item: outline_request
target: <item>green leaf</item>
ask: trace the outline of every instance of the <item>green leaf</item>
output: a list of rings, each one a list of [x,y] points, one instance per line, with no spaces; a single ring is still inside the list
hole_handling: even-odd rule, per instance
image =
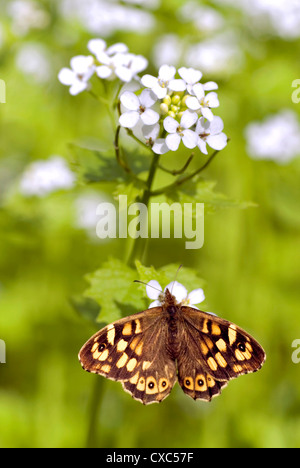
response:
[[[129,315],[145,309],[145,304],[137,287],[134,281],[137,277],[136,271],[129,267],[119,260],[111,257],[102,267],[94,272],[87,275],[86,278],[90,285],[85,292],[85,296],[92,298],[100,305],[100,311],[96,320],[103,322],[112,322],[126,315]]]
[[[213,212],[218,209],[231,208],[236,208],[243,209],[256,206],[256,204],[250,201],[241,201],[231,198],[224,194],[215,191],[216,182],[202,179],[191,182],[177,191],[172,190],[166,194],[167,201],[171,202],[176,201],[182,204],[185,203],[204,203],[206,212]]]

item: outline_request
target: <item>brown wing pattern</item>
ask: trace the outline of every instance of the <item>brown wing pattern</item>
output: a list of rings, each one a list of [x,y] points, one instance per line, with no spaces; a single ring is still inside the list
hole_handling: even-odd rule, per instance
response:
[[[162,319],[162,310],[160,306],[128,317],[115,322],[107,326],[94,335],[82,348],[79,353],[79,358],[83,368],[87,371],[100,374],[109,379],[121,381],[124,389],[136,399],[145,404],[162,401],[170,392],[176,380],[176,372],[175,361],[170,358],[166,347],[168,327],[166,321]]]
[[[210,400],[213,396],[218,395],[223,387],[227,385],[228,381],[241,375],[259,370],[265,359],[265,352],[256,340],[239,327],[232,323],[207,313],[183,305],[181,309],[183,318],[181,325],[182,345],[178,360],[178,380],[184,392],[193,398],[198,399]]]

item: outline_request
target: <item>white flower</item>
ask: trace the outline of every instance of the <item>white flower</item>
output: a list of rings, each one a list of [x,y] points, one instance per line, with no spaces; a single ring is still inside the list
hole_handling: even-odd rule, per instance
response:
[[[170,293],[174,296],[177,302],[183,305],[191,306],[196,309],[195,304],[198,304],[204,301],[205,297],[203,290],[199,288],[194,290],[189,293],[185,287],[181,283],[174,281],[167,285],[163,293],[161,286],[156,280],[152,280],[148,282],[146,288],[146,292],[149,298],[154,300],[149,306],[149,308],[156,307],[161,305],[165,298],[165,291],[168,289]]]
[[[273,160],[279,164],[285,164],[300,154],[300,126],[297,114],[295,112],[285,109],[274,115],[270,115],[262,122],[251,122],[246,128],[247,149],[250,156],[254,159],[269,160]]]
[[[200,83],[196,83],[192,89],[195,96],[189,96],[186,100],[186,104],[188,108],[195,111],[200,110],[203,116],[210,121],[213,119],[213,114],[210,108],[214,108],[219,106],[219,101],[216,93],[212,92],[208,93],[205,97],[205,86]],[[210,88],[215,85],[214,81],[207,84]]]
[[[26,196],[31,196],[35,195],[41,197],[47,195],[52,192],[61,189],[68,189],[73,187],[75,180],[74,174],[69,168],[63,158],[59,156],[53,156],[49,159],[44,161],[42,160],[36,161],[30,164],[23,174],[20,181],[20,192]]]
[[[58,77],[59,80],[62,84],[70,86],[70,91],[69,89],[71,95],[76,95],[83,91],[87,89],[89,85],[89,80],[93,74],[95,70],[94,59],[92,56],[75,56],[70,60],[71,68],[64,68],[59,72]]]
[[[155,95],[149,89],[145,89],[139,96],[129,91],[125,91],[120,98],[122,104],[127,110],[120,115],[119,121],[120,125],[126,128],[132,128],[136,126],[140,119],[144,125],[153,125],[157,123],[159,119],[159,114],[152,109],[151,108],[155,103],[157,99]]]
[[[220,117],[214,116],[212,121],[208,121],[201,117],[198,121],[196,127],[196,132],[199,136],[197,145],[202,153],[208,154],[206,147],[206,143],[212,148],[216,150],[222,150],[227,144],[227,137],[222,131],[224,127],[223,121]]]
[[[88,49],[95,55],[97,60],[101,64],[96,68],[96,72],[99,77],[103,79],[107,79],[111,80],[117,77],[124,82],[130,82],[134,77],[148,66],[148,62],[146,58],[140,55],[128,53],[128,47],[123,43],[117,43],[107,48],[106,42],[101,39],[91,39],[88,44]]]
[[[181,67],[178,71],[178,72],[182,79],[186,82],[187,88],[188,93],[192,94],[192,86],[199,82],[202,77],[202,73],[198,70],[191,68]]]
[[[174,79],[176,72],[176,67],[167,65],[162,65],[159,69],[159,73],[158,78],[148,74],[144,75],[141,80],[142,84],[147,88],[150,88],[156,95],[160,99],[164,98],[167,94],[169,90],[178,92],[186,90],[186,85],[183,79]]]
[[[183,114],[181,118],[180,124],[173,118],[169,116],[165,118],[163,123],[165,130],[170,134],[166,136],[165,142],[168,148],[173,151],[175,151],[178,149],[181,139],[186,147],[191,149],[196,147],[198,139],[198,135],[193,131],[189,128],[196,123],[197,119],[197,114],[190,111],[186,110]]]
[[[91,39],[88,43],[88,48],[90,52],[94,54],[99,62],[102,62],[102,58],[107,56],[111,57],[117,53],[127,53],[128,51],[128,46],[123,43],[117,43],[107,48],[107,46],[106,42],[102,39],[98,38],[99,39]]]

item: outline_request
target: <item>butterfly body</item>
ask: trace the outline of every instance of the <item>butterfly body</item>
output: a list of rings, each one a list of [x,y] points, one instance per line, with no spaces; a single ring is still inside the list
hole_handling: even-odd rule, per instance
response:
[[[177,380],[185,393],[194,399],[210,400],[219,393],[229,380],[243,374],[254,372],[261,368],[265,359],[264,349],[249,334],[229,321],[178,302],[167,288],[161,297],[161,305],[122,319],[108,325],[91,337],[79,352],[79,359],[84,369],[121,382],[125,391],[129,392],[135,399],[147,404],[161,401],[168,396]]]

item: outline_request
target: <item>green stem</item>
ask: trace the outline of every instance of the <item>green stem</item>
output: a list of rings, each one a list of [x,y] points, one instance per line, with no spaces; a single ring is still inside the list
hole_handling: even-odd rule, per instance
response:
[[[193,178],[204,170],[211,162],[218,153],[220,151],[216,150],[210,157],[203,166],[202,166],[190,174],[182,178],[177,179],[175,182],[155,191],[150,191],[150,196],[157,196],[177,188]]]
[[[92,391],[92,396],[90,401],[89,412],[89,422],[86,441],[86,448],[95,448],[99,446],[98,442],[99,440],[99,435],[98,431],[99,425],[98,420],[98,416],[101,404],[103,399],[104,389],[104,379],[96,375],[95,379],[94,384]]]
[[[146,183],[146,188],[144,191],[143,195],[140,200],[140,202],[148,207],[149,201],[151,197],[151,190],[153,183],[155,175],[157,169],[160,156],[159,154],[153,153],[153,156],[148,176]],[[142,259],[143,253],[145,253],[145,247],[143,250],[143,241],[145,240],[139,237],[135,241],[132,247],[131,252],[128,258],[128,265],[132,265],[136,259]]]

